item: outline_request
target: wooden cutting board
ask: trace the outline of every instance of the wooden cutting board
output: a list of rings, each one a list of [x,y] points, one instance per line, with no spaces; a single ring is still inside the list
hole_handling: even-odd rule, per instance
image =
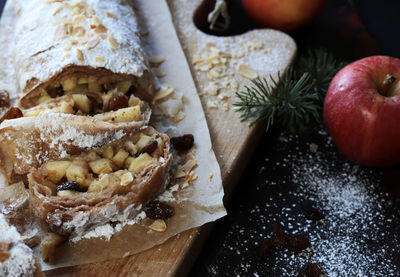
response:
[[[296,51],[296,43],[287,35],[277,31],[266,29],[253,31],[233,37],[217,37],[205,34],[198,30],[193,22],[193,16],[197,10],[196,23],[203,24],[207,14],[214,4],[216,0],[206,0],[198,11],[201,1],[191,0],[167,0],[175,28],[191,70],[194,81],[198,90],[209,127],[214,150],[221,168],[222,178],[226,196],[230,194],[247,163],[264,129],[263,124],[257,124],[250,129],[247,123],[240,122],[239,115],[232,106],[235,101],[234,93],[236,89],[233,80],[237,81],[239,90],[252,83],[238,72],[238,66],[243,65],[251,67],[260,77],[277,76],[278,72],[284,72],[294,58]],[[204,227],[186,231],[170,239],[163,244],[141,253],[121,259],[54,270],[46,273],[47,276],[180,276],[188,273],[193,262],[196,258],[213,224],[209,224]],[[225,54],[228,61],[223,69],[210,75],[210,68],[206,70],[200,66],[204,62],[201,56],[217,50],[219,58]],[[220,97],[216,95],[210,95],[210,87],[215,88],[215,83]]]

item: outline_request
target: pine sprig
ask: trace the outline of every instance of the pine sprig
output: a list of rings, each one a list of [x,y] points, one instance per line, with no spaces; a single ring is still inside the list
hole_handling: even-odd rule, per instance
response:
[[[334,58],[334,56],[324,50],[319,49],[308,51],[305,56],[300,56],[294,65],[290,67],[283,76],[279,72],[276,80],[270,75],[270,83],[266,78],[253,80],[253,86],[246,86],[244,90],[236,93],[237,101],[234,105],[237,111],[242,112],[240,117],[242,121],[250,121],[250,125],[262,120],[267,122],[267,132],[273,125],[278,124],[293,132],[300,131],[314,122],[321,121],[322,103],[329,85],[330,81],[339,69],[346,64]]]
[[[308,49],[305,54],[300,56],[297,60],[295,66],[296,71],[298,74],[302,74],[306,72],[310,74],[311,80],[314,84],[314,90],[318,92],[321,102],[325,97],[325,95],[329,86],[330,82],[337,72],[346,65],[346,62],[338,59],[331,53],[324,49],[318,48],[320,49]]]

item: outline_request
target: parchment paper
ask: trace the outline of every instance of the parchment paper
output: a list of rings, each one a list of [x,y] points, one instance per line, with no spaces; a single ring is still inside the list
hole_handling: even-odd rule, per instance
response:
[[[222,201],[223,191],[220,170],[213,151],[206,121],[187,62],[174,29],[169,10],[165,1],[155,0],[139,0],[134,3],[140,16],[146,18],[144,25],[148,32],[148,47],[149,55],[161,55],[167,59],[160,68],[168,75],[161,81],[171,83],[178,93],[184,94],[184,106],[185,118],[177,124],[167,120],[159,121],[157,119],[152,121],[159,131],[163,131],[172,136],[187,134],[193,134],[195,139],[196,151],[195,157],[198,163],[195,173],[199,177],[194,183],[184,190],[174,191],[174,187],[161,196],[164,200],[169,198],[175,209],[175,215],[167,221],[167,230],[163,232],[154,232],[147,227],[149,223],[147,218],[138,224],[125,226],[120,232],[114,234],[109,241],[102,237],[82,240],[75,243],[66,243],[57,250],[56,265],[42,264],[44,270],[95,262],[124,257],[150,248],[185,230],[203,225],[208,222],[218,219],[226,214]],[[9,41],[11,26],[13,21],[12,0],[8,0],[6,5],[0,26],[0,41]],[[7,83],[14,83],[12,69],[0,71],[0,84]],[[0,53],[0,61],[6,61],[7,57]],[[35,253],[39,255],[39,250],[35,249]]]

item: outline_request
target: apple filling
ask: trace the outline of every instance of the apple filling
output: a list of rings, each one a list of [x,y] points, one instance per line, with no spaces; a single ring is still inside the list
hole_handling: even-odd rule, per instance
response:
[[[146,108],[146,104],[137,97],[133,95],[129,97],[123,93],[119,92],[116,88],[105,93],[98,93],[76,94],[65,95],[55,99],[51,99],[38,106],[25,110],[23,114],[26,117],[37,117],[42,111],[47,110],[58,113],[81,115],[91,115],[95,118],[103,121],[120,122],[127,122],[144,120],[143,112]]]
[[[165,148],[165,142],[162,137],[157,134],[152,134],[138,133],[123,141],[119,141],[73,157],[69,160],[51,161],[44,164],[39,170],[41,177],[42,184],[51,190],[51,195],[61,197],[72,197],[79,194],[85,193],[100,192],[107,189],[113,189],[114,191],[123,193],[131,189],[135,184],[135,180],[139,179],[153,168],[161,165],[165,160],[164,154]]]
[[[125,77],[125,78],[118,75],[106,75],[101,77],[91,76],[74,76],[61,80],[41,89],[37,96],[32,99],[32,105],[38,105],[49,100],[50,99],[65,95],[74,94],[101,93],[105,93],[111,90],[117,89],[116,90],[121,93],[126,94],[130,91],[134,90],[134,81]]]

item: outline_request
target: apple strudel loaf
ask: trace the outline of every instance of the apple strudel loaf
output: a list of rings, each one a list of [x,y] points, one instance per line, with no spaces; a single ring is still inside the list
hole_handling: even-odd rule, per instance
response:
[[[126,4],[123,0],[107,1],[97,0],[63,1],[54,0],[42,1],[34,1],[14,0],[17,18],[15,28],[15,40],[16,46],[15,65],[19,87],[24,94],[18,104],[23,108],[30,108],[53,98],[69,94],[106,93],[115,89],[120,93],[133,94],[147,100],[151,100],[153,91],[153,75],[149,69],[146,57],[142,47],[135,13],[130,5]]]

